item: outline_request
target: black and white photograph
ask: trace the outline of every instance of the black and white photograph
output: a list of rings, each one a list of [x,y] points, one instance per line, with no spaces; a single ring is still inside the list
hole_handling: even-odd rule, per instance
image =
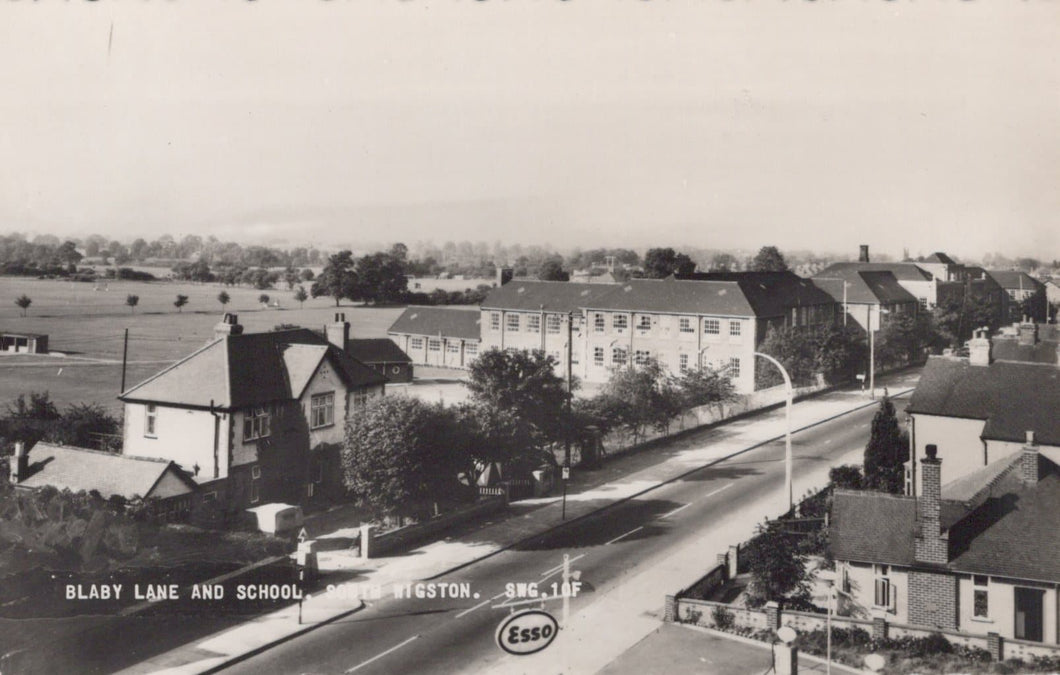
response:
[[[1060,673],[1060,2],[1033,0],[0,0],[0,354],[0,674],[597,675],[1002,674]]]

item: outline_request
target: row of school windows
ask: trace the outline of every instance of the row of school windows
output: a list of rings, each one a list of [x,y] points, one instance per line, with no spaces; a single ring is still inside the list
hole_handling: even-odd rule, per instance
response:
[[[539,333],[541,329],[541,316],[534,314],[523,315],[516,313],[508,313],[504,319],[505,332],[519,332],[525,323],[526,332]],[[703,334],[718,335],[722,334],[722,319],[706,318],[701,320]],[[559,334],[562,328],[562,319],[560,315],[546,315],[546,331],[550,334]],[[611,314],[611,329],[624,330],[629,328],[630,314]],[[696,319],[692,317],[679,317],[679,331],[683,333],[696,333]],[[637,331],[651,331],[653,324],[652,315],[635,315]],[[607,328],[607,313],[594,313],[593,320],[594,332],[605,332]],[[728,334],[736,338],[742,334],[742,322],[731,319],[728,323]],[[490,328],[494,331],[501,331],[501,314],[493,311],[490,315]]]
[[[410,339],[410,350],[423,350],[425,343],[429,352],[441,352],[443,345],[443,339],[439,338],[430,338],[414,337]],[[459,354],[461,349],[461,343],[458,341],[445,341],[445,351],[450,354]],[[463,348],[466,356],[477,356],[478,344],[474,342],[463,342]]]
[[[606,360],[607,355],[603,347],[594,347],[593,352],[593,363],[597,366],[626,366],[629,362],[629,351],[623,347],[612,347],[610,355],[610,365]],[[716,368],[727,369],[727,374],[733,378],[739,378],[741,371],[741,357],[731,357],[715,364]],[[633,350],[633,365],[646,365],[653,356],[649,350]],[[678,358],[679,371],[683,373],[689,369],[691,361],[689,354],[681,353]],[[705,367],[710,365],[705,357],[699,365]]]

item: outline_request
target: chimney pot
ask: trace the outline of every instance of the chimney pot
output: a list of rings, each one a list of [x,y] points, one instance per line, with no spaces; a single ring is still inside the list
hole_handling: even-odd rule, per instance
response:
[[[1032,485],[1038,482],[1040,473],[1039,468],[1039,452],[1034,440],[1034,432],[1029,429],[1026,433],[1026,443],[1023,447],[1020,460],[1021,464],[1021,479],[1024,484]]]
[[[17,484],[26,477],[28,470],[28,458],[24,442],[16,441],[14,449],[14,460],[10,467],[10,472],[9,477],[11,483]]]
[[[866,263],[870,262],[869,253],[869,245],[860,245],[859,263],[860,262]]]
[[[1035,445],[1035,432],[1032,430],[1026,430],[1026,445]]]
[[[214,337],[219,338],[231,335],[239,335],[243,333],[243,328],[238,322],[238,315],[234,313],[225,313],[222,318],[221,322],[214,326]]]
[[[933,460],[937,458],[937,444],[928,444],[925,449],[927,457]]]

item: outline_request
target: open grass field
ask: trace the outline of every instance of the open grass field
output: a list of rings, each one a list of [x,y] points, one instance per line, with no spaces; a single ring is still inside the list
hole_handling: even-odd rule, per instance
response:
[[[163,281],[151,282],[111,281],[105,288],[91,283],[0,277],[0,330],[49,334],[49,350],[66,356],[0,355],[0,406],[23,393],[46,390],[59,405],[80,402],[98,403],[115,412],[121,409],[116,397],[121,385],[121,361],[124,329],[129,329],[127,388],[204,345],[213,336],[213,328],[225,311],[237,313],[246,332],[264,332],[283,322],[316,329],[331,321],[336,310],[333,299],[323,298],[307,300],[302,309],[287,290],[260,291],[246,288],[228,288],[218,285]],[[402,307],[366,307],[344,303],[340,309],[351,324],[351,337],[385,337],[387,329],[402,311]],[[24,318],[13,300],[24,293],[34,301]],[[257,299],[262,292],[279,301],[281,308],[263,308]],[[189,296],[189,303],[180,312],[172,305],[178,293]],[[139,295],[139,304],[133,311],[124,304],[128,294]],[[224,308],[215,297],[224,289],[232,299]]]

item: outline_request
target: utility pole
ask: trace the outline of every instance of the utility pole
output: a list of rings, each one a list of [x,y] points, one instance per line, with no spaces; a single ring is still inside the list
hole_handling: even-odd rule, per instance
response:
[[[127,327],[124,331],[123,355],[122,364],[121,385],[120,392],[124,394],[126,383],[127,352],[128,350],[128,339],[129,331]]]
[[[571,460],[571,434],[573,430],[572,409],[572,386],[573,382],[572,365],[573,339],[573,322],[574,312],[572,310],[568,312],[567,321],[567,343],[566,366],[567,393],[566,400],[566,412],[565,447],[564,466],[569,469]]]

